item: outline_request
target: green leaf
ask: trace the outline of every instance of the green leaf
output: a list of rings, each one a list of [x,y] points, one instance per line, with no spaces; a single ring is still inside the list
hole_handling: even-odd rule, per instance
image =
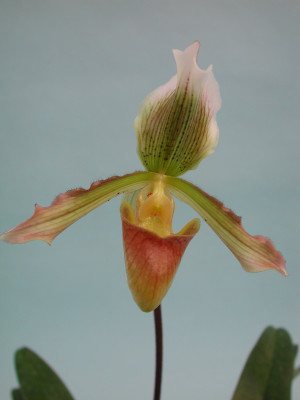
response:
[[[20,386],[21,398],[18,389],[14,395],[14,400],[73,400],[73,398],[68,390],[60,379],[52,369],[36,354],[27,348],[22,348],[15,353],[15,366]]]
[[[294,362],[297,352],[297,346],[293,344],[287,331],[283,329],[276,329],[272,327],[268,327],[264,331],[250,354],[243,370],[235,391],[232,400],[291,400],[291,387],[294,371]]]
[[[21,389],[13,389],[11,393],[12,400],[24,400],[22,396],[22,394],[20,390]]]
[[[294,376],[293,377],[295,378],[300,375],[300,366],[296,367],[296,369],[294,371]]]

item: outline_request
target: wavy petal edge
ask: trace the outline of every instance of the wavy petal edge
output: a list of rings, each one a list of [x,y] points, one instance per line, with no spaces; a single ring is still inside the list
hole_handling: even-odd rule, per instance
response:
[[[196,41],[182,51],[173,49],[173,53],[177,67],[177,74],[170,79],[166,84],[160,86],[148,95],[141,105],[134,124],[137,136],[138,146],[138,154],[143,164],[147,170],[173,176],[179,176],[191,169],[196,168],[200,161],[207,156],[213,153],[218,142],[219,133],[216,118],[216,113],[221,106],[221,100],[219,86],[212,71],[212,65],[205,70],[200,69],[197,63],[197,59],[200,43]]]
[[[122,193],[139,189],[148,184],[153,180],[156,174],[151,172],[138,171],[133,173],[120,176],[114,176],[104,180],[100,180],[92,183],[89,189],[78,188],[70,190],[56,197],[50,206],[46,207],[42,207],[36,204],[34,214],[28,219],[14,228],[4,233],[0,237],[1,240],[11,243],[19,244],[34,240],[43,240],[50,245],[54,238],[69,226],[82,217],[97,207]]]
[[[210,226],[235,256],[246,271],[251,272],[257,272],[274,269],[281,273],[283,276],[287,276],[285,261],[281,253],[276,250],[271,240],[263,236],[258,235],[252,236],[246,232],[241,223],[241,218],[234,214],[233,211],[225,207],[220,201],[206,193],[196,186],[182,179],[171,177],[166,177],[166,184],[171,193],[192,207]]]

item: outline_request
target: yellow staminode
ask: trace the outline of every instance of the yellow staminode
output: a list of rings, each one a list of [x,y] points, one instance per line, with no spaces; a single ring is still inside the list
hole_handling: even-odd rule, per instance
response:
[[[173,197],[170,194],[162,180],[156,180],[153,184],[149,185],[142,189],[136,200],[136,216],[138,225],[155,233],[161,237],[165,237],[173,233],[172,228],[172,220],[175,206]]]

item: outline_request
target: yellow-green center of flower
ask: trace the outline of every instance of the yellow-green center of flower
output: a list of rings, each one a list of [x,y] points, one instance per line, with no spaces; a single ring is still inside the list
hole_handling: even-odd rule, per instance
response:
[[[164,184],[163,180],[157,180],[152,184],[147,186],[141,190],[136,200],[136,218],[138,226],[151,231],[162,237],[164,237],[173,234],[172,227],[172,220],[174,212],[175,204],[174,200]]]

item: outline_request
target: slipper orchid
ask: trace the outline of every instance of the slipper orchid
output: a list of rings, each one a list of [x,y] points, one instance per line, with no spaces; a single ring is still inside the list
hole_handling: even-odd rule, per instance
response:
[[[50,244],[55,237],[74,222],[105,202],[120,194],[125,193],[121,206],[121,213],[124,249],[128,281],[134,300],[143,311],[150,311],[158,307],[170,286],[187,245],[199,229],[200,223],[198,219],[191,221],[178,233],[174,234],[172,230],[172,219],[174,211],[174,201],[172,194],[192,207],[211,227],[236,257],[246,271],[255,272],[274,269],[287,276],[283,257],[274,247],[270,240],[261,236],[251,236],[243,229],[240,218],[220,202],[192,184],[177,177],[187,171],[196,167],[202,159],[213,152],[218,142],[218,127],[216,121],[216,113],[221,106],[221,102],[218,85],[213,75],[211,66],[206,70],[201,70],[197,65],[196,60],[199,48],[199,42],[195,42],[183,51],[173,50],[178,72],[170,81],[154,90],[144,101],[135,120],[139,156],[146,170],[95,182],[87,190],[80,188],[59,195],[48,208],[36,205],[33,216],[13,229],[1,235],[0,239],[12,243],[22,243],[32,240],[43,240]]]

